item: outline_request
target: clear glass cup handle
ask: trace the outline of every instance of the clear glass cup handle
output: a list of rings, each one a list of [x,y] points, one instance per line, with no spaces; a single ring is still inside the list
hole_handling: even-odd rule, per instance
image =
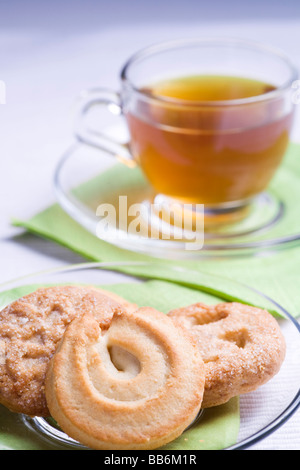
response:
[[[112,139],[100,131],[89,128],[86,122],[87,115],[94,106],[103,106],[107,108],[107,110],[113,114],[122,114],[122,110],[120,96],[118,93],[107,89],[92,89],[82,93],[79,99],[78,108],[75,121],[75,135],[79,141],[86,144],[106,151],[123,162],[129,164],[131,167],[134,163],[133,158],[130,152],[128,144],[123,144]]]

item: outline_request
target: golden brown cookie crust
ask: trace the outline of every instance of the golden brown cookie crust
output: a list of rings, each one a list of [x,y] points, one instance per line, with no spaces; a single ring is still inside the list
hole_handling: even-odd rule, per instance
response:
[[[104,328],[108,326],[112,317],[115,312],[124,309],[114,295],[110,298],[108,292],[87,287],[67,286],[54,286],[40,289],[12,303],[0,312],[0,403],[4,405],[13,411],[33,416],[48,416],[49,412],[45,397],[44,384],[46,372],[49,361],[54,353],[58,344],[70,322],[86,313],[93,313]]]
[[[110,326],[105,332],[101,331],[98,321],[91,315],[86,315],[74,321],[68,328],[57,350],[50,363],[46,380],[46,397],[51,414],[61,427],[70,436],[93,449],[116,449],[120,450],[155,449],[178,437],[196,416],[200,408],[203,396],[205,379],[203,362],[196,346],[188,335],[184,333],[165,315],[150,308],[142,308],[134,312],[119,312],[114,315]]]
[[[197,344],[205,364],[206,374],[206,380],[204,397],[202,407],[207,408],[225,403],[232,397],[253,391],[265,383],[278,373],[285,356],[286,347],[284,338],[277,321],[270,313],[265,310],[238,303],[222,303],[210,306],[200,303],[173,310],[167,315],[177,324],[190,332]]]

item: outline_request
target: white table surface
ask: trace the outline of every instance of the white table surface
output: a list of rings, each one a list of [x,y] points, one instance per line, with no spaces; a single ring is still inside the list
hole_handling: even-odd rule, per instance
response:
[[[52,179],[54,170],[62,152],[73,142],[72,129],[75,99],[81,90],[92,87],[102,86],[118,89],[120,67],[131,54],[142,47],[159,41],[185,37],[226,36],[258,40],[277,46],[286,52],[300,69],[300,3],[295,1],[270,1],[240,2],[232,0],[228,2],[217,1],[203,2],[194,0],[141,2],[136,0],[84,1],[15,1],[5,2],[0,0],[0,79],[6,83],[6,105],[0,105],[0,172],[1,176],[0,195],[0,282],[45,269],[83,261],[80,257],[66,249],[12,227],[10,223],[11,217],[27,218],[54,201]],[[251,450],[300,450],[300,409],[292,418],[273,434],[254,446]],[[292,140],[300,141],[299,116],[297,118]]]

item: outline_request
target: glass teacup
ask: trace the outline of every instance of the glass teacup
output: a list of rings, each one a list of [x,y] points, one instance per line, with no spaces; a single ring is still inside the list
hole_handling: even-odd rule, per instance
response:
[[[88,144],[101,148],[126,161],[138,164],[160,201],[203,205],[210,219],[231,221],[237,219],[237,213],[243,214],[246,207],[266,189],[281,163],[289,143],[295,107],[292,97],[294,91],[292,87],[298,76],[293,64],[280,52],[268,46],[242,40],[214,39],[183,40],[159,44],[140,51],[127,61],[121,72],[121,92],[100,89],[87,94],[83,101],[76,132],[79,139]],[[101,132],[96,134],[87,128],[83,118],[94,105],[105,105],[111,112],[123,114],[130,137],[128,144],[122,145]]]

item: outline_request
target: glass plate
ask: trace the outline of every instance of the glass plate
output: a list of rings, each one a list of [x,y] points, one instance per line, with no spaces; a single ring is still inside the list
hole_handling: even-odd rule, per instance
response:
[[[281,306],[261,293],[242,284],[216,276],[199,272],[195,273],[182,268],[169,270],[170,278],[179,282],[149,278],[144,274],[140,278],[132,274],[137,268],[144,272],[151,271],[151,265],[144,263],[86,263],[34,274],[7,282],[0,286],[0,308],[41,286],[64,284],[84,284],[100,286],[118,293],[129,300],[139,304],[152,306],[166,313],[170,309],[199,301],[211,304],[223,301],[229,293],[237,292],[240,299],[251,299],[253,304],[261,306],[275,312],[286,340],[287,348],[286,358],[280,372],[269,382],[254,392],[231,400],[229,404],[209,409],[203,411],[184,433],[180,445],[182,450],[213,449],[225,449],[229,450],[246,449],[276,430],[280,426],[296,411],[300,403],[300,327],[296,320]],[[0,405],[0,449],[84,449],[85,447],[70,438],[58,428],[51,419],[31,418],[11,412]],[[193,284],[193,288],[186,283],[180,284],[184,275],[184,279],[190,278]],[[217,294],[200,286],[210,286],[213,282]],[[176,444],[171,443],[168,449],[179,449]],[[194,436],[203,437],[195,443]],[[197,289],[197,278],[200,282]],[[237,416],[238,424],[233,416]]]
[[[138,167],[130,168],[121,163],[116,163],[116,159],[104,151],[80,144],[74,144],[62,156],[57,166],[54,178],[55,191],[58,202],[65,212],[92,234],[99,238],[124,249],[162,258],[207,258],[224,256],[251,255],[268,252],[292,246],[300,242],[300,223],[297,225],[298,213],[297,201],[300,197],[299,176],[290,166],[281,167],[268,190],[256,198],[247,209],[246,217],[230,225],[223,225],[216,230],[211,229],[203,234],[203,221],[198,213],[192,211],[192,219],[199,229],[199,250],[187,249],[188,244],[195,236],[195,228],[185,232],[181,230],[182,238],[176,238],[176,226],[165,223],[176,210],[176,204],[168,205],[165,199],[155,195],[142,175]],[[139,219],[144,232],[136,233],[131,227],[137,228],[132,218],[128,217],[128,208],[138,204],[142,208]],[[114,216],[107,217],[102,211],[107,205],[114,206]],[[148,235],[152,227],[160,232],[157,238]],[[157,215],[153,209],[156,204],[163,212],[163,217]],[[99,230],[100,215],[105,222],[105,230]],[[170,234],[169,240],[164,233]],[[223,218],[226,220],[226,210]],[[288,186],[289,192],[285,191]]]

